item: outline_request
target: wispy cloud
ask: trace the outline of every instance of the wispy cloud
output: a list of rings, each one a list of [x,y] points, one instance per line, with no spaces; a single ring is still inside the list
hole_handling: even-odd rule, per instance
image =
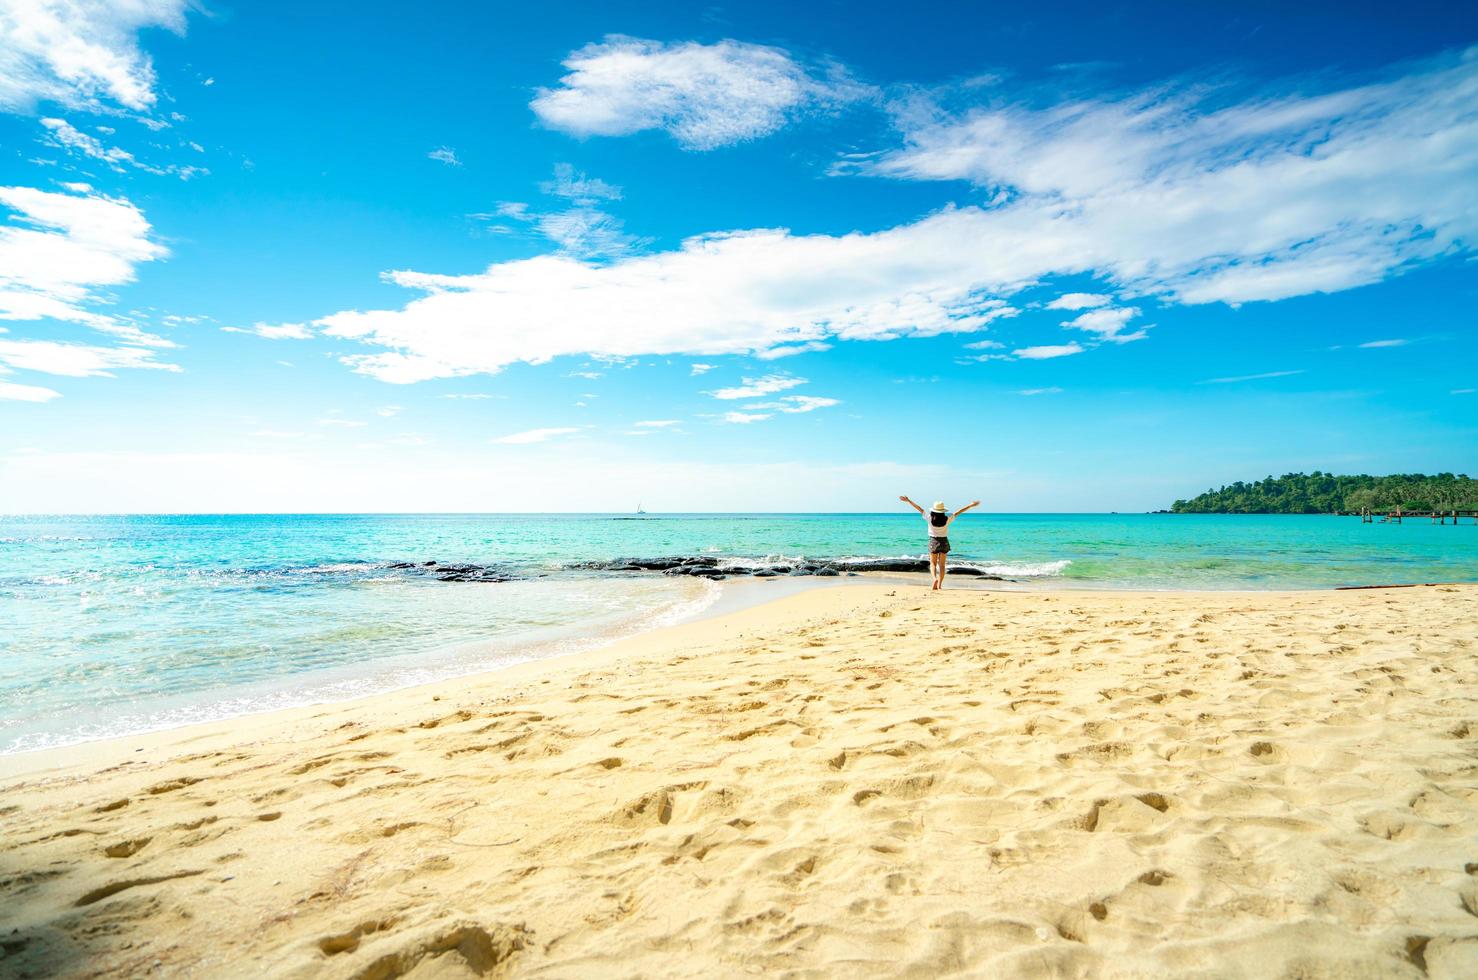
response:
[[[1032,360],[1050,359],[1078,354],[1087,349],[1075,342],[1064,345],[1044,345],[1021,348],[1012,352],[1014,357],[1021,359]]]
[[[563,63],[569,71],[554,89],[540,89],[529,106],[546,126],[578,136],[620,136],[651,129],[664,130],[688,150],[708,150],[768,135],[804,112],[829,110],[851,101],[871,97],[875,91],[852,80],[838,67],[814,74],[781,49],[728,40],[709,45],[690,42],[672,44],[614,35],[572,53]]]
[[[743,378],[741,386],[719,389],[708,393],[715,399],[730,400],[756,398],[786,390],[807,383],[805,379],[782,375],[768,375],[760,378]]]
[[[695,363],[691,365],[690,375],[694,376],[698,376],[706,373],[714,369],[716,365],[705,363]]]
[[[452,148],[445,146],[441,146],[427,153],[428,158],[450,166],[458,167],[462,166],[462,162],[458,158],[455,152]]]
[[[579,205],[591,205],[604,200],[620,200],[622,196],[621,188],[576,170],[570,163],[555,164],[553,180],[540,184],[542,192],[549,195],[568,199]]]
[[[797,395],[789,395],[772,402],[752,404],[746,407],[752,410],[772,410],[791,414],[804,413],[841,404],[840,400],[834,398]]]
[[[1256,374],[1208,379],[1197,383],[1200,384],[1226,384],[1279,378],[1299,375],[1305,373],[1304,369],[1276,371]]]
[[[510,434],[495,438],[489,441],[498,444],[513,444],[517,445],[539,443],[581,431],[579,427],[548,427],[533,429]]]
[[[137,33],[146,28],[161,27],[183,35],[187,11],[194,5],[185,0],[140,0],[136,2],[95,4],[73,0],[38,0],[22,3],[6,3],[0,18],[4,38],[0,42],[0,110],[29,111],[38,101],[51,100],[70,105],[99,108],[110,102],[140,112],[149,110],[156,102],[156,78],[151,61],[138,47]]]
[[[272,340],[282,340],[286,339],[301,340],[311,339],[312,334],[307,325],[299,323],[292,323],[273,325],[258,322],[247,328],[227,326],[220,328],[225,332],[249,334]]]
[[[124,347],[112,348],[52,341],[19,340],[0,340],[0,363],[14,369],[71,377],[113,377],[112,371],[119,369],[150,369],[179,372],[179,366],[154,361],[154,350],[138,347]]]
[[[1138,291],[1163,294],[1190,303],[1270,300],[1367,284],[1472,241],[1475,217],[1463,203],[1476,176],[1478,61],[1472,49],[1394,68],[1382,81],[1339,89],[1322,80],[1291,79],[1278,86],[1291,95],[1269,96],[1267,87],[1240,96],[1236,88],[1172,80],[1114,97],[1058,100],[1025,90],[1013,101],[994,91],[991,104],[955,115],[914,99],[898,119],[907,145],[851,168],[912,180],[969,180],[1005,196],[998,227],[1032,216],[1046,253],[1083,255],[1085,268]]]
[[[729,424],[749,424],[771,418],[772,416],[767,413],[752,413],[733,411],[721,416],[722,421]]]
[[[485,221],[511,221],[517,224],[491,224],[488,229],[513,234],[520,225],[553,243],[562,254],[588,259],[623,256],[646,244],[646,240],[627,234],[620,219],[596,206],[601,202],[621,199],[621,188],[575,170],[568,163],[555,166],[555,179],[540,184],[543,193],[560,199],[561,208],[551,210],[536,210],[526,202],[508,201],[500,202],[491,213],[468,215],[473,219]]]
[[[1371,341],[1359,344],[1358,347],[1362,349],[1370,349],[1391,348],[1405,346],[1412,342],[1408,339],[1397,338],[1395,339],[1386,339]]]
[[[60,397],[60,393],[50,388],[0,381],[0,400],[8,400],[41,403]]]
[[[1045,387],[1024,389],[1017,392],[1023,396],[1035,396],[1060,393],[1064,390],[1059,387]]]
[[[97,138],[78,130],[65,120],[57,118],[42,118],[41,123],[49,132],[48,144],[66,151],[100,161],[119,173],[130,167],[156,175],[172,175],[186,181],[209,173],[208,169],[191,165],[177,165],[157,166],[140,161],[130,152],[117,147],[106,146]],[[192,144],[196,150],[203,152],[203,148]]]
[[[1460,388],[1450,390],[1450,395],[1466,395],[1478,392],[1478,389],[1470,388]]]

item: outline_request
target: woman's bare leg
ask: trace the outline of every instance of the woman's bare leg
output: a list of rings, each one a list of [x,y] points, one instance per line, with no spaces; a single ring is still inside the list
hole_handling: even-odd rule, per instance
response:
[[[936,587],[942,589],[947,570],[947,553],[941,553],[939,556],[939,565],[937,585]]]

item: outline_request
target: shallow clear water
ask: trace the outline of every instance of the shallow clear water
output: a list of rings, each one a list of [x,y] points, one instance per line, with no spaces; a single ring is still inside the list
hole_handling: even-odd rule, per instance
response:
[[[922,520],[905,512],[885,515],[666,515],[637,520],[613,515],[521,515],[0,517],[0,752],[17,751],[285,706],[345,698],[569,651],[690,614],[712,600],[717,588],[708,582],[650,574],[592,572],[567,567],[576,562],[665,555],[712,555],[730,558],[916,556],[924,549]],[[1478,580],[1478,526],[1362,525],[1356,519],[1294,516],[1148,515],[969,515],[955,527],[952,559],[971,561],[1001,575],[1040,585],[1151,589],[1311,588],[1361,584]],[[432,560],[497,565],[518,580],[498,583],[447,583],[386,566]]]

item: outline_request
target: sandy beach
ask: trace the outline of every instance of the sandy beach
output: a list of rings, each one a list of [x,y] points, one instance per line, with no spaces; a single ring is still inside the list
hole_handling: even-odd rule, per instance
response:
[[[1290,593],[1016,593],[871,585],[810,591],[729,615],[648,634],[594,653],[357,701],[0,760],[0,976],[546,977],[913,976],[1461,977],[1478,975],[1478,585]]]

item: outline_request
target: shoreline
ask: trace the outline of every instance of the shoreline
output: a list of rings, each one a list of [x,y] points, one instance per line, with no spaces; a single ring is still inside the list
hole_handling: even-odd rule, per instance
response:
[[[439,702],[468,685],[518,684],[550,673],[593,668],[651,642],[655,648],[665,649],[675,641],[664,635],[677,630],[679,636],[719,619],[727,629],[729,619],[753,612],[758,620],[769,623],[770,606],[814,591],[846,591],[857,588],[899,587],[900,582],[872,579],[844,582],[775,579],[721,584],[719,593],[709,605],[673,623],[652,627],[586,648],[348,698],[269,709],[159,729],[95,738],[63,745],[0,754],[0,779],[26,778],[53,769],[85,768],[93,763],[93,751],[117,765],[140,760],[131,758],[142,751],[168,750],[176,742],[182,744],[231,736],[242,729],[257,732],[328,716],[391,706],[406,697],[427,697]],[[785,588],[780,596],[760,596],[760,589]]]
[[[819,579],[812,577],[736,578],[714,583],[717,592],[697,609],[667,622],[671,609],[645,616],[635,631],[604,641],[592,634],[578,633],[560,641],[577,645],[577,649],[531,658],[368,693],[248,711],[205,720],[83,739],[58,745],[0,753],[0,780],[31,769],[13,760],[57,758],[68,759],[96,748],[126,741],[132,753],[168,740],[171,735],[207,734],[242,722],[270,724],[274,716],[295,717],[301,712],[352,705],[450,685],[486,681],[539,665],[579,667],[582,659],[675,628],[707,622],[811,592],[873,586],[898,588],[921,587],[928,581],[925,573],[891,572],[887,573],[859,573],[855,579]],[[1311,587],[1306,589],[1161,589],[1105,586],[1078,586],[1058,580],[1009,581],[963,578],[948,587],[948,591],[995,592],[1011,594],[1161,596],[1196,595],[1219,596],[1271,596],[1478,585],[1474,583],[1440,582]],[[524,649],[539,649],[543,642],[535,642]],[[779,595],[762,595],[762,591],[777,591]]]

